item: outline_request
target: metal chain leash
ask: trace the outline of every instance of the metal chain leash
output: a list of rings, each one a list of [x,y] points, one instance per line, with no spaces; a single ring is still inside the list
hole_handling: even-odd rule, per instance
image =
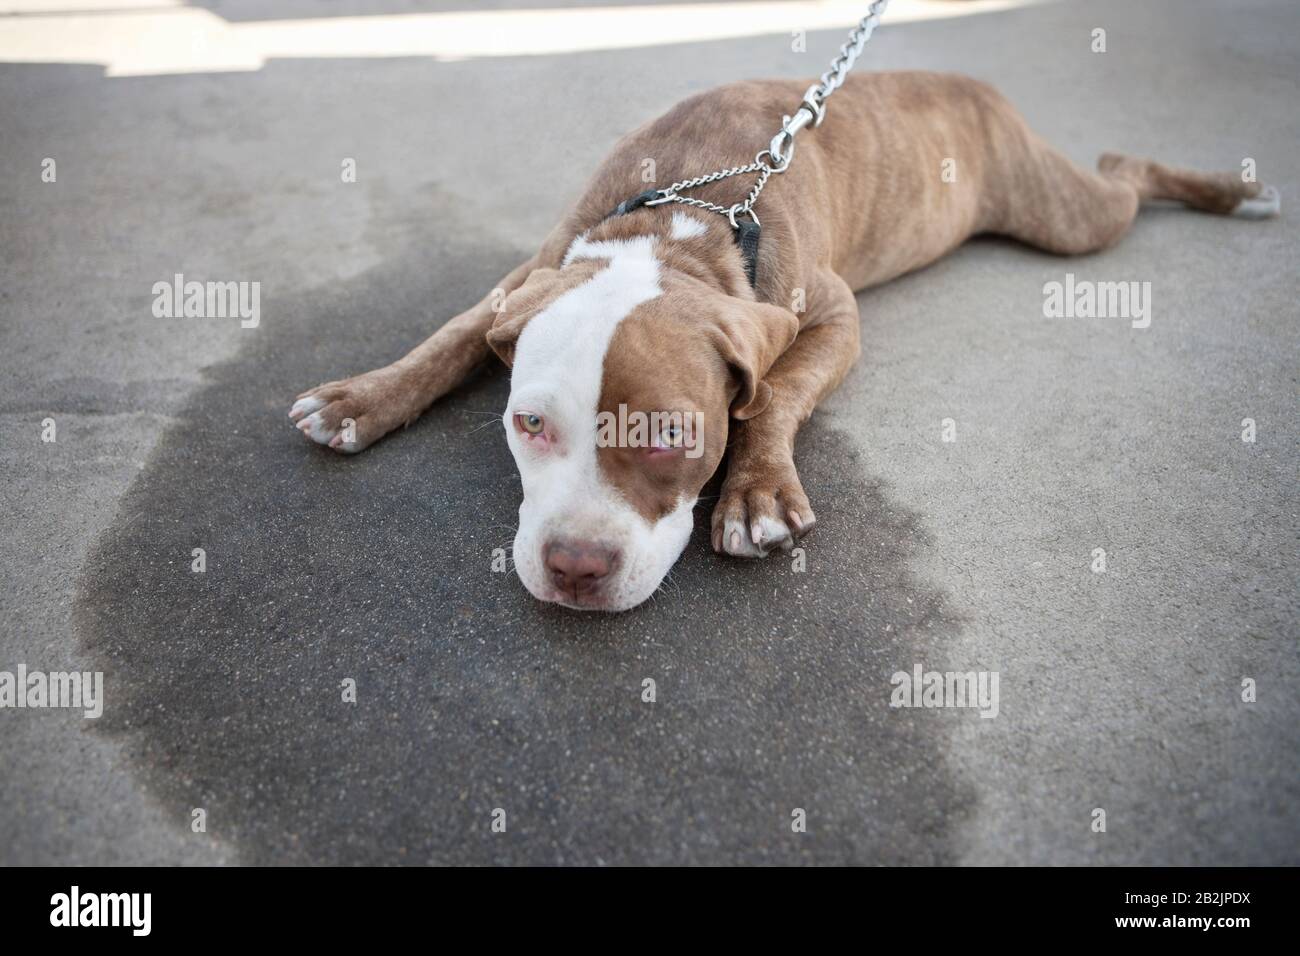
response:
[[[760,223],[752,208],[772,174],[784,173],[793,159],[796,135],[807,126],[819,127],[825,117],[825,100],[844,83],[848,73],[860,56],[885,10],[889,0],[874,0],[862,20],[851,30],[847,41],[820,80],[805,92],[803,100],[793,116],[784,116],[781,129],[773,138],[768,148],[761,150],[750,163],[678,182],[657,191],[659,196],[644,203],[650,207],[670,202],[685,204],[727,216],[734,230],[740,228],[736,216],[747,215],[756,226]],[[682,195],[681,192],[734,176],[757,173],[758,177],[745,199],[729,207]]]

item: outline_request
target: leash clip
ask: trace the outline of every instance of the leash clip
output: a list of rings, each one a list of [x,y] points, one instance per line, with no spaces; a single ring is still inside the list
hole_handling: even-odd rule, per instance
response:
[[[746,203],[742,202],[734,205],[728,210],[727,215],[733,229],[739,231],[741,226],[736,217],[740,214],[747,214],[752,221],[754,226],[762,226],[752,208],[748,208]]]
[[[795,135],[810,125],[814,128],[820,127],[825,118],[826,109],[817,84],[808,88],[799,107],[793,117],[784,115],[781,129],[771,142],[768,152],[776,164],[773,168],[773,172],[784,172],[794,156]]]
[[[793,117],[784,115],[782,128],[771,141],[768,151],[774,161],[773,172],[783,173],[793,159],[796,134],[810,125],[816,127],[824,116],[824,106],[820,114],[805,100]]]
[[[825,117],[825,105],[822,99],[821,93],[817,84],[812,84],[805,93],[800,107],[813,114],[813,128],[820,127]]]

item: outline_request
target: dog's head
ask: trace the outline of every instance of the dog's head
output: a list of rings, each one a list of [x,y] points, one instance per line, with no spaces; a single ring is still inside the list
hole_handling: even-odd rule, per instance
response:
[[[537,269],[506,301],[487,338],[492,348],[512,369],[511,392],[503,423],[520,473],[524,495],[513,553],[519,577],[535,597],[571,607],[614,611],[632,608],[652,595],[685,547],[693,527],[693,506],[724,455],[730,418],[747,419],[764,411],[772,394],[761,378],[798,333],[793,312],[723,294],[695,279],[663,267],[649,238],[591,244],[590,255],[559,270]]]

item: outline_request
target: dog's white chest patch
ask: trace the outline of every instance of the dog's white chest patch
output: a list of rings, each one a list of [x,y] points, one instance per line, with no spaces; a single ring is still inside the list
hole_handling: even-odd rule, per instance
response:
[[[699,237],[705,235],[708,230],[704,223],[697,218],[681,212],[674,212],[671,221],[671,238],[681,240]]]

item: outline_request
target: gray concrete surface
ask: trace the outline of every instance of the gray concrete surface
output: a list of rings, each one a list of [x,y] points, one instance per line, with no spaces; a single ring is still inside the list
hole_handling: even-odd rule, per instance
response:
[[[1283,219],[1255,224],[1170,209],[1149,210],[1118,249],[1070,262],[995,240],[977,241],[938,265],[861,296],[865,357],[802,437],[797,460],[821,522],[808,543],[808,570],[718,560],[698,532],[664,596],[624,616],[586,617],[535,604],[511,576],[491,573],[491,549],[509,542],[520,488],[494,418],[509,385],[500,371],[480,375],[406,432],[349,461],[305,444],[283,416],[296,391],[389,360],[478,296],[537,243],[603,151],[623,131],[691,92],[742,76],[815,74],[840,42],[838,30],[813,34],[803,55],[783,36],[605,53],[445,63],[417,59],[278,62],[252,73],[107,79],[93,66],[0,65],[0,350],[0,485],[5,489],[0,667],[106,670],[108,710],[98,723],[56,711],[0,711],[0,863],[463,862],[1300,863],[1296,419],[1299,10],[1286,0],[1235,3],[1059,3],[881,30],[866,62],[873,67],[960,70],[996,83],[1046,136],[1083,164],[1109,149],[1231,171],[1248,155],[1284,195]],[[262,324],[153,318],[151,284],[174,274],[263,282]],[[1000,717],[949,710],[890,710],[889,675],[916,665],[1001,673]],[[1042,318],[1042,285],[1065,275],[1153,283],[1153,324]],[[1092,27],[1108,29],[1108,53],[1088,52]],[[358,158],[359,182],[338,181],[343,156]],[[191,548],[207,549],[207,574],[189,572]],[[207,833],[190,832],[191,808],[208,810]],[[808,833],[790,832],[793,807],[808,810]],[[45,156],[58,159],[57,184],[39,181]],[[357,680],[358,704],[340,702],[342,678]],[[45,416],[58,421],[58,443],[39,442]],[[1258,702],[1240,702],[1242,677],[1258,681]],[[1092,808],[1107,809],[1107,833],[1090,832]],[[489,832],[495,807],[507,810],[507,833]],[[1108,573],[1090,571],[1095,547],[1108,551]],[[640,701],[645,677],[658,682],[657,703]],[[1257,421],[1258,441],[1239,440],[1245,417]],[[942,419],[956,421],[957,442],[940,441]],[[304,15],[289,1],[264,15]]]

